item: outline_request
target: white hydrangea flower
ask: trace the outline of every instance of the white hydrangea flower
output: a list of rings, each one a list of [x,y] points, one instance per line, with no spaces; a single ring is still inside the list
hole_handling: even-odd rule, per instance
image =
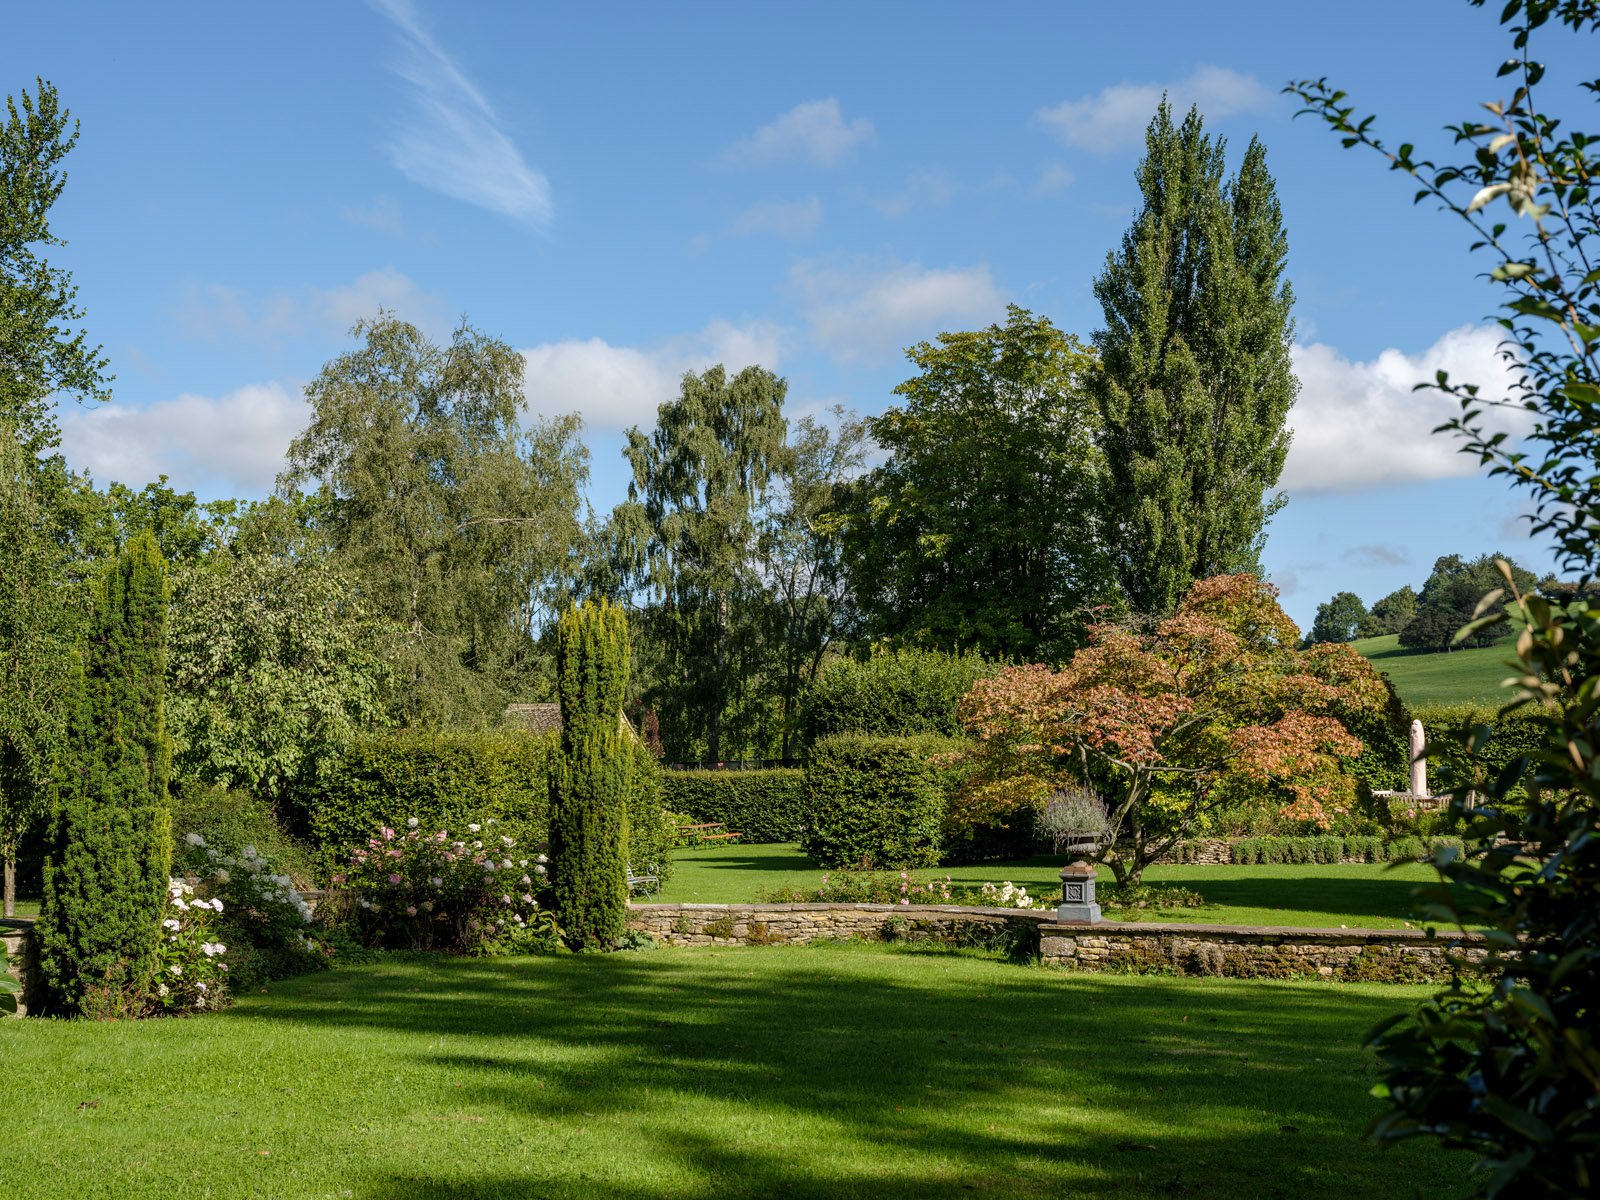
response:
[[[186,844],[196,847],[202,847],[206,845],[205,839],[198,832],[189,832],[185,837]]]
[[[482,826],[477,823],[469,823],[467,827],[470,832],[475,834],[481,832]]]

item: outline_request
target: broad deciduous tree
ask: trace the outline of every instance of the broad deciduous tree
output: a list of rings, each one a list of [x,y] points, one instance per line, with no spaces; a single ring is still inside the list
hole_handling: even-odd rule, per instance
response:
[[[578,537],[578,490],[588,471],[575,417],[529,420],[523,394],[523,359],[514,349],[463,324],[445,346],[436,345],[415,327],[385,313],[355,326],[361,346],[329,362],[306,389],[311,423],[292,443],[279,489],[287,494],[307,484],[326,489],[325,528],[337,565],[348,572],[373,612],[389,622],[390,708],[404,722],[476,723],[496,715],[529,667],[546,594],[566,572]]]
[[[31,457],[55,446],[60,438],[53,414],[54,397],[62,393],[93,401],[109,399],[108,364],[99,347],[90,345],[85,332],[68,328],[83,317],[69,272],[49,265],[40,250],[66,244],[52,232],[48,214],[68,182],[60,164],[76,143],[79,131],[52,84],[40,79],[33,96],[7,97],[6,119],[0,126],[0,416]]]
[[[1345,723],[1380,715],[1387,696],[1383,681],[1363,658],[1347,645],[1323,645],[1297,651],[1298,629],[1280,609],[1270,586],[1244,573],[1202,581],[1191,588],[1174,614],[1145,633],[1110,624],[1094,628],[1089,644],[1059,671],[1040,665],[1012,667],[974,685],[959,713],[977,742],[970,756],[975,770],[958,801],[971,815],[1002,814],[1024,804],[1038,804],[1066,783],[1105,785],[1111,836],[1100,852],[1120,882],[1139,882],[1144,869],[1191,829],[1199,816],[1223,806],[1240,786],[1277,788],[1288,816],[1319,824],[1353,805],[1358,784],[1346,767],[1363,749]]]
[[[52,539],[48,514],[39,498],[31,458],[0,420],[0,867],[3,871],[3,914],[13,916],[15,899],[15,855],[22,837],[46,814],[50,784],[62,730],[62,677],[70,650],[72,619],[67,608],[61,557]]]
[[[1235,175],[1224,183],[1224,142],[1205,133],[1197,110],[1176,125],[1164,100],[1146,134],[1147,154],[1137,172],[1143,207],[1094,286],[1106,324],[1093,338],[1103,368],[1091,377],[1101,416],[1100,438],[1108,468],[1102,497],[1108,547],[1133,610],[1162,617],[1172,612],[1193,581],[1227,572],[1256,570],[1265,523],[1284,500],[1264,497],[1278,482],[1290,441],[1285,419],[1299,389],[1290,363],[1292,291],[1284,276],[1287,244],[1281,209],[1262,143],[1252,140]]]
[[[1346,591],[1336,594],[1327,602],[1319,606],[1311,629],[1307,637],[1308,643],[1345,642],[1353,640],[1358,636],[1369,615],[1365,605],[1355,593]]]
[[[1094,512],[1101,471],[1094,443],[1096,420],[1085,382],[1094,373],[1095,355],[1044,318],[1012,305],[1005,323],[981,331],[943,334],[906,351],[920,373],[894,389],[906,402],[869,421],[873,437],[889,456],[861,487],[848,545],[853,587],[871,636],[1002,658],[1060,659],[1081,639],[1089,608],[1106,600],[1110,587]]]

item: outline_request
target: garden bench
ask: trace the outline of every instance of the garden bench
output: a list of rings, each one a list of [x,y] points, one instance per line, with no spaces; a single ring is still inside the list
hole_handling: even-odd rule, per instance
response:
[[[708,841],[727,840],[737,840],[742,836],[739,832],[726,831],[725,822],[707,822],[695,824],[686,824],[677,826],[677,833],[691,847],[697,847]]]
[[[626,876],[628,891],[630,896],[637,892],[647,895],[659,891],[660,887],[659,875],[653,873],[656,869],[653,864],[647,865],[646,873],[636,874],[629,862],[626,866]]]

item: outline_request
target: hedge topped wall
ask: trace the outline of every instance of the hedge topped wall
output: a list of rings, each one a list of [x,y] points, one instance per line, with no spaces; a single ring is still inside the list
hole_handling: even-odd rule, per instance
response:
[[[804,772],[796,767],[761,770],[675,770],[662,772],[661,795],[663,805],[673,812],[693,817],[696,823],[720,822],[731,832],[739,832],[743,843],[776,843],[797,841],[801,834]]]

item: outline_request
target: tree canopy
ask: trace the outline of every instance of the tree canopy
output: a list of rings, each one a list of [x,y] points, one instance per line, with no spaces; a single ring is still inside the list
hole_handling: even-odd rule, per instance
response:
[[[1013,304],[1005,322],[976,332],[945,333],[909,348],[907,356],[920,373],[894,389],[906,402],[869,421],[873,438],[889,455],[861,487],[848,546],[852,576],[868,635],[948,650],[968,649],[990,657],[1059,660],[1079,644],[1092,607],[1114,600],[1093,507],[1102,472],[1095,441],[1097,419],[1085,385],[1095,369],[1095,354],[1047,320]]]
[[[85,331],[68,328],[83,318],[69,271],[49,265],[41,251],[66,244],[52,232],[49,212],[66,187],[67,175],[60,165],[77,141],[78,128],[50,83],[39,79],[34,94],[7,98],[5,121],[0,126],[0,417],[31,457],[56,446],[60,436],[53,412],[55,395],[66,394],[94,402],[109,398],[108,362],[97,345],[90,345]]]
[[[1106,323],[1093,339],[1103,368],[1091,377],[1107,470],[1102,497],[1108,547],[1132,609],[1162,617],[1172,612],[1193,581],[1229,572],[1257,571],[1264,525],[1284,500],[1265,496],[1278,482],[1290,441],[1285,419],[1299,389],[1290,364],[1293,292],[1284,276],[1288,244],[1281,209],[1262,143],[1252,139],[1234,176],[1224,183],[1225,143],[1205,133],[1201,114],[1194,109],[1177,125],[1164,99],[1146,133],[1146,155],[1137,172],[1143,207],[1093,287]]]
[[[355,326],[359,346],[331,361],[305,389],[312,411],[310,425],[292,442],[279,490],[287,496],[308,485],[324,492],[322,521],[335,563],[359,586],[362,599],[388,625],[389,709],[405,723],[480,723],[495,717],[534,663],[536,628],[548,614],[547,604],[579,538],[578,492],[588,469],[576,418],[530,419],[525,410],[522,355],[463,323],[445,346],[436,345],[412,325],[385,313]]]
[[[1299,631],[1278,606],[1273,588],[1244,573],[1195,583],[1174,613],[1147,633],[1108,623],[1091,630],[1090,643],[1059,671],[1039,664],[1011,667],[976,683],[961,705],[960,716],[977,743],[969,757],[975,770],[958,803],[969,812],[1005,813],[1026,804],[1039,804],[1064,784],[1106,788],[1110,835],[1100,853],[1120,881],[1138,882],[1144,869],[1193,828],[1197,819],[1233,799],[1233,788],[1265,786],[1277,793],[1284,816],[1320,827],[1353,807],[1359,785],[1347,767],[1363,748],[1347,724],[1378,719],[1389,696],[1382,680],[1368,662],[1347,645],[1321,645],[1298,651]]]

